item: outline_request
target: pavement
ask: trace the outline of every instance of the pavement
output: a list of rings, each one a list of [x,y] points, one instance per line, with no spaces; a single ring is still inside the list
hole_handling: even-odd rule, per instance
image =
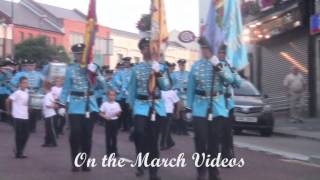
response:
[[[312,118],[304,117],[303,122],[304,123],[292,123],[288,118],[287,114],[282,112],[283,113],[276,113],[275,120],[274,133],[278,135],[290,136],[295,137],[310,139],[318,141],[320,141],[320,118]]]
[[[44,138],[44,129],[43,122],[38,122],[38,132],[31,135],[26,148],[26,154],[30,158],[21,160],[15,159],[12,152],[14,145],[14,133],[12,127],[0,122],[0,180],[68,180],[72,179],[81,180],[103,180],[107,179],[118,180],[148,180],[147,176],[140,178],[134,177],[135,169],[128,166],[121,168],[104,168],[99,165],[90,172],[86,173],[82,172],[76,173],[71,173],[70,151],[68,141],[68,131],[58,139],[58,147],[54,148],[41,148]],[[236,168],[220,169],[222,180],[253,180],[257,179],[262,180],[319,180],[320,174],[320,165],[308,161],[308,159],[296,159],[277,152],[281,152],[289,154],[296,154],[302,157],[316,154],[320,148],[320,144],[316,141],[284,136],[261,137],[257,134],[244,134],[235,138],[235,152],[238,159],[243,158],[245,161],[245,166],[241,168]],[[192,132],[190,136],[173,136],[177,146],[169,150],[161,152],[161,158],[168,158],[176,157],[181,153],[185,153],[187,166],[182,168],[160,168],[159,174],[163,180],[196,180],[196,170],[191,157],[194,151],[194,146]],[[105,152],[104,131],[103,127],[95,126],[93,138],[93,142],[92,157],[97,159],[97,163]],[[121,132],[118,138],[118,145],[120,156],[129,159],[135,159],[135,154],[134,146],[128,139],[128,134]],[[255,150],[252,146],[258,147]]]

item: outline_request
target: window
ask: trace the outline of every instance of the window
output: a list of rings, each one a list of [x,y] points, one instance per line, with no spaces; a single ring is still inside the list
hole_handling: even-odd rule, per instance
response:
[[[71,33],[70,38],[70,40],[71,46],[78,43],[84,43],[84,35],[80,33]]]
[[[20,41],[24,41],[24,32],[20,32]]]
[[[4,42],[3,39],[0,39],[0,57],[2,57],[4,53],[3,50],[4,43],[3,45]]]
[[[138,57],[134,57],[134,59],[135,63],[139,63],[140,62],[140,58]]]
[[[47,42],[49,45],[51,42],[51,38],[48,36],[46,36]]]
[[[95,47],[94,45],[95,52],[105,55],[103,54],[107,54],[107,40],[105,39],[100,38],[96,38],[95,43]]]
[[[118,54],[118,61],[120,62],[122,60],[123,56],[123,54],[119,53]]]
[[[52,39],[53,45],[56,45],[56,38],[54,36]]]

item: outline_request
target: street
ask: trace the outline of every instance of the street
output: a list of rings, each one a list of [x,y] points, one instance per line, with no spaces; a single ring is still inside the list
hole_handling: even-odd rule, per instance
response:
[[[319,155],[320,143],[316,141],[294,138],[273,136],[270,138],[263,138],[251,133],[235,137],[236,153],[237,158],[244,158],[246,164],[243,168],[221,169],[221,175],[223,180],[249,180],[253,179],[266,180],[318,180],[320,176],[320,165],[311,163],[307,157],[314,155]],[[135,177],[135,169],[128,166],[121,168],[102,168],[100,164],[89,173],[72,173],[70,170],[70,162],[68,138],[68,131],[58,139],[59,146],[56,148],[46,148],[40,147],[44,140],[44,132],[43,123],[39,122],[37,133],[31,135],[25,153],[29,158],[21,160],[15,159],[13,155],[14,140],[14,135],[12,127],[4,123],[0,123],[0,147],[1,151],[0,156],[0,180],[41,180],[46,179],[51,180],[67,180],[71,179],[84,180],[102,180],[111,178],[114,180],[139,179]],[[160,168],[160,174],[163,180],[179,180],[181,179],[192,180],[196,179],[196,172],[191,156],[194,150],[192,135],[190,136],[174,136],[176,146],[172,149],[167,151],[161,152],[161,157],[177,157],[179,153],[184,152],[186,156],[188,166],[184,168]],[[103,157],[105,151],[104,134],[104,129],[96,124],[94,132],[92,157],[99,159]],[[119,143],[118,145],[120,156],[130,159],[135,159],[135,152],[133,143],[129,142],[127,133],[120,132],[119,137]],[[147,179],[148,175],[141,179]]]

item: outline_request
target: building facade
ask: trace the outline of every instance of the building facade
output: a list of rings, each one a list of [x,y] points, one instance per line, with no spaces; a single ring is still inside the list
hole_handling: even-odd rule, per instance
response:
[[[269,95],[269,100],[275,110],[288,110],[287,92],[283,86],[283,81],[286,75],[291,72],[292,67],[297,67],[304,76],[307,83],[307,89],[304,95],[305,109],[306,116],[315,116],[317,111],[317,89],[315,81],[316,66],[315,68],[316,59],[314,53],[314,39],[310,33],[310,17],[313,13],[314,9],[313,1],[293,0],[244,0],[242,4],[242,12],[246,26],[244,37],[251,45],[250,52],[252,59],[251,69],[254,75],[251,79],[263,93]]]
[[[0,19],[8,19],[0,24],[0,45],[2,50],[0,50],[2,56],[11,56],[14,50],[12,47],[17,44],[27,39],[39,36],[43,36],[47,37],[48,42],[54,45],[60,46],[64,46],[67,52],[71,52],[70,48],[73,44],[84,42],[84,37],[86,28],[86,15],[75,9],[71,10],[44,4],[38,3],[32,0],[22,0],[18,3],[14,3],[4,0],[0,0]],[[109,46],[110,32],[109,28],[99,25],[99,30],[96,36],[96,44],[94,48],[95,54],[95,62],[101,65],[108,64],[109,62]]]
[[[288,110],[287,92],[283,86],[283,81],[286,75],[290,72],[292,67],[297,67],[303,74],[308,85],[307,90],[304,96],[305,108],[305,112],[306,116],[313,116],[320,115],[320,71],[319,73],[320,64],[320,0],[315,0],[242,0],[241,8],[245,27],[243,39],[247,41],[250,65],[248,66],[245,74],[258,88],[262,93],[268,95],[270,102],[275,110]],[[212,0],[200,0],[200,30],[205,24],[210,1]]]
[[[141,37],[138,33],[133,33],[115,29],[111,29],[111,38],[113,42],[113,53],[110,59],[110,67],[115,69],[116,64],[124,57],[128,56],[132,58],[132,63],[137,63],[141,62],[142,58],[142,54],[138,48],[138,44]],[[177,34],[175,30],[174,32],[170,33],[170,37],[169,39],[168,46],[165,52],[165,60],[171,63],[176,62],[180,59],[185,59],[188,61],[187,66],[188,69],[198,57],[198,50],[195,48],[187,47],[178,41]]]

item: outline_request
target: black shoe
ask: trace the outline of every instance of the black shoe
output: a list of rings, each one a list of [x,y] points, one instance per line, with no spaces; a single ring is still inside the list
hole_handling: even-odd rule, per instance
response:
[[[91,170],[92,169],[86,166],[83,166],[82,169],[83,172],[90,172]]]
[[[30,130],[30,133],[36,133],[36,130]]]
[[[168,144],[167,149],[170,149],[175,146],[175,143],[173,143],[169,145]]]
[[[45,144],[47,143],[40,145],[43,147],[50,147],[50,144]]]
[[[23,155],[16,155],[16,158],[19,159],[24,159],[29,158],[27,156]]]
[[[186,131],[182,133],[182,135],[187,136],[189,136],[189,133]]]
[[[81,170],[77,167],[72,167],[71,171],[74,172],[79,172]]]
[[[167,149],[167,147],[161,146],[160,149],[160,151],[163,151]]]
[[[52,147],[57,147],[57,144],[50,144],[48,147],[54,148]]]
[[[138,168],[136,174],[137,177],[141,177],[144,176],[144,170],[142,168]]]
[[[160,180],[162,179],[158,176],[157,175],[153,176],[149,176],[151,177],[148,179],[153,180]]]

